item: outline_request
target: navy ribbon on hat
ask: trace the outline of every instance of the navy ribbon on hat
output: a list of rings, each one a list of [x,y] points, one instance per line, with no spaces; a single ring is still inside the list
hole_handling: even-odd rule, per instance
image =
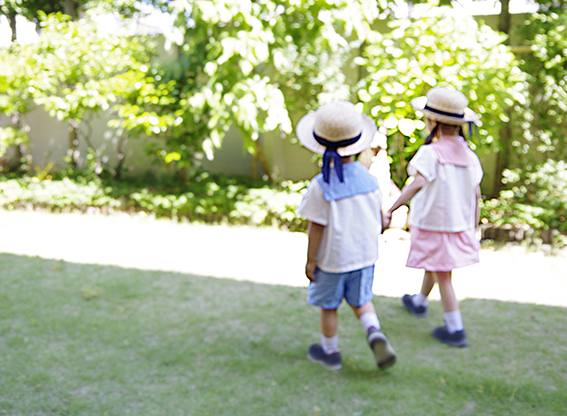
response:
[[[450,117],[459,118],[464,118],[465,114],[463,113],[452,113],[432,108],[427,105],[425,105],[424,109],[438,114]],[[470,140],[474,140],[475,132],[477,137],[479,136],[479,130],[477,125],[474,122],[470,121],[467,123],[469,127],[469,132]],[[426,144],[430,143],[435,134],[436,130],[433,130],[426,140]]]
[[[464,118],[465,114],[463,113],[455,113],[447,112],[433,108],[427,105],[425,105],[424,110],[426,110],[442,115],[450,117],[459,118]]]
[[[319,136],[313,131],[313,136],[317,142],[326,148],[323,158],[323,163],[322,170],[323,178],[326,183],[329,183],[330,179],[330,162],[332,160],[340,182],[344,182],[344,178],[342,162],[342,157],[338,154],[337,149],[341,147],[345,147],[355,143],[361,138],[362,132],[355,137],[339,141],[329,141]]]

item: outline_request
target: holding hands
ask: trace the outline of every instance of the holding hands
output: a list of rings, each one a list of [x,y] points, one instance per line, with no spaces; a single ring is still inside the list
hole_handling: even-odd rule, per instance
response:
[[[393,211],[389,210],[385,212],[382,212],[382,233],[390,227],[392,216],[392,212]]]

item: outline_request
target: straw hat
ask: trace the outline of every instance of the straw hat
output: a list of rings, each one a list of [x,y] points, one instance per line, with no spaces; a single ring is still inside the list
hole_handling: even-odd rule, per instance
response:
[[[466,123],[476,123],[479,119],[478,115],[473,111],[467,107],[468,101],[464,94],[451,88],[443,87],[434,87],[427,92],[426,96],[416,98],[411,101],[411,104],[414,109],[423,113],[425,117],[445,124],[454,125],[460,125]]]
[[[330,143],[339,143],[349,139],[353,139],[360,135],[360,138],[353,143],[346,146],[337,147],[337,153],[341,156],[348,156],[357,154],[370,147],[372,140],[377,129],[376,124],[367,116],[357,111],[354,104],[346,101],[335,101],[323,105],[316,110],[304,116],[299,122],[296,129],[297,136],[301,143],[308,149],[319,154],[324,154],[328,147],[319,143],[315,137],[315,135]]]

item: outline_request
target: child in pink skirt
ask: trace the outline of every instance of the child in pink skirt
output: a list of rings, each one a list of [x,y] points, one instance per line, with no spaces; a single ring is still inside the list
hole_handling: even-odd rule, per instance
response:
[[[425,269],[425,273],[420,293],[412,296],[406,294],[402,299],[403,305],[413,316],[424,317],[427,313],[428,297],[434,285],[438,282],[446,325],[435,328],[432,335],[440,341],[456,347],[465,347],[468,343],[457,299],[452,284],[452,269],[477,263],[479,259],[480,244],[475,235],[479,217],[478,200],[480,196],[480,184],[483,174],[479,159],[468,146],[463,136],[462,125],[466,123],[473,124],[479,117],[467,107],[468,101],[462,93],[446,87],[434,87],[425,96],[412,100],[412,107],[424,114],[429,135],[409,164],[407,173],[415,179],[403,188],[401,196],[384,215],[384,228],[388,227],[393,211],[412,200],[409,217],[411,246],[407,262],[408,267]]]

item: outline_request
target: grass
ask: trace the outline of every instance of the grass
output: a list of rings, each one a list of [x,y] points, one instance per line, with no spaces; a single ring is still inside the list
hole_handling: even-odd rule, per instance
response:
[[[333,373],[305,359],[308,345],[318,340],[318,310],[305,304],[305,289],[266,285],[167,272],[145,271],[106,266],[84,265],[11,255],[0,254],[0,415],[325,415],[566,415],[567,407],[567,338],[564,308],[468,299],[461,304],[471,347],[457,350],[437,343],[429,334],[443,316],[438,302],[431,302],[429,318],[417,319],[403,311],[398,299],[376,297],[375,301],[383,327],[400,357],[395,367],[382,373],[375,367],[360,326],[344,304],[340,309],[343,369]]]

